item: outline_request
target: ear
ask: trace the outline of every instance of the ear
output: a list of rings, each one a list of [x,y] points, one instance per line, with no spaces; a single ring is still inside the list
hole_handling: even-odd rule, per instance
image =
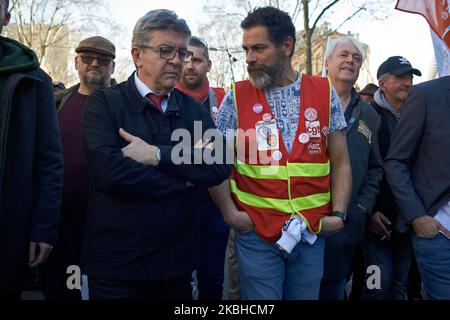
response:
[[[282,46],[285,56],[291,56],[291,53],[292,55],[295,48],[294,47],[294,40],[290,37],[286,37],[283,42],[282,45]]]
[[[113,74],[115,71],[115,61],[112,62],[111,70],[111,74]]]
[[[6,12],[5,11],[4,16],[3,26],[7,26],[9,24],[11,16],[11,13],[10,12]]]
[[[328,74],[328,72],[329,60],[327,59],[326,58],[325,62],[324,66],[325,64],[325,69]]]
[[[79,61],[78,63],[79,56],[77,55],[76,54],[74,61],[75,69],[78,70],[79,70],[78,65]]]
[[[385,81],[381,79],[379,79],[378,82],[379,89],[382,91],[384,91],[384,83]]]
[[[135,64],[136,68],[141,66],[141,49],[136,47],[133,47],[131,50],[131,52],[134,64]]]
[[[210,60],[208,60],[208,67],[207,72],[210,72],[212,65],[212,61]]]

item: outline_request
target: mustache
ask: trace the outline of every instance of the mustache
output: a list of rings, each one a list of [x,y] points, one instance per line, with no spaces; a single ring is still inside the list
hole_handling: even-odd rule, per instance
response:
[[[100,67],[90,67],[85,70],[87,71],[98,71],[99,73]]]
[[[247,70],[249,73],[254,72],[261,71],[270,75],[271,73],[271,69],[266,66],[262,64],[257,63],[253,63],[255,64],[248,65]]]
[[[198,76],[198,74],[196,73],[191,72],[187,72],[182,75],[187,76]]]

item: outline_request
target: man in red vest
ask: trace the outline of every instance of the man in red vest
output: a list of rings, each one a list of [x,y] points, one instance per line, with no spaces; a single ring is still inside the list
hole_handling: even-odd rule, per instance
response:
[[[295,28],[288,14],[272,7],[254,9],[242,22],[243,42],[250,81],[237,82],[232,91],[225,96],[216,121],[217,128],[232,142],[235,138],[236,151],[235,166],[230,180],[210,191],[226,221],[236,229],[236,249],[240,270],[241,294],[243,299],[298,299],[313,300],[318,299],[323,267],[324,243],[323,234],[335,232],[343,227],[351,191],[351,172],[344,129],[346,125],[337,94],[327,79],[302,75],[293,69],[291,62],[295,46]]]
[[[199,300],[221,300],[222,298],[224,275],[225,253],[230,227],[225,223],[221,214],[212,201],[209,195],[207,188],[203,188],[202,197],[200,229],[201,239],[200,260],[196,275],[198,286],[198,296]],[[189,63],[184,64],[180,82],[175,86],[181,91],[201,102],[214,121],[215,120],[225,93],[223,88],[214,88],[210,87],[207,75],[211,68],[212,63],[209,57],[209,53],[208,46],[205,41],[198,37],[193,36],[189,41],[188,50],[194,53],[192,59]]]

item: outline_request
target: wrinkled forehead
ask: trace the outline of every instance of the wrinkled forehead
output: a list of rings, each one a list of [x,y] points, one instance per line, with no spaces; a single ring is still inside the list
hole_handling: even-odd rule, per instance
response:
[[[153,45],[159,46],[160,45],[167,45],[178,48],[187,48],[189,41],[189,36],[180,32],[174,30],[160,29],[156,29],[149,31],[149,42]]]

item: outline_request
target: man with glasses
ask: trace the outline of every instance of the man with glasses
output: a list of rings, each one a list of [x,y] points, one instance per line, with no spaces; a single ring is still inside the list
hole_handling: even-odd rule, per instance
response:
[[[0,299],[20,299],[28,267],[33,268],[43,263],[47,258],[56,242],[63,174],[63,165],[60,136],[58,126],[51,81],[50,77],[39,68],[38,58],[32,50],[20,43],[8,38],[0,37],[0,90],[1,94],[0,105]],[[0,32],[10,21],[9,0],[0,0]]]
[[[85,225],[88,199],[88,179],[87,164],[83,148],[82,127],[82,121],[87,97],[96,89],[106,88],[116,84],[111,76],[114,71],[115,45],[108,40],[100,36],[94,36],[81,41],[76,49],[75,67],[78,72],[80,82],[68,89],[60,92],[55,96],[62,141],[64,160],[64,183],[58,241],[54,251],[43,268],[43,292],[47,300],[81,300],[80,290],[68,290],[66,282],[68,277],[67,268],[72,265],[80,265],[82,239]]]
[[[115,87],[94,92],[87,100],[84,121],[84,139],[90,177],[92,182],[87,220],[86,235],[83,250],[84,257],[83,270],[89,277],[89,295],[91,299],[161,299],[192,300],[191,275],[198,263],[200,246],[200,220],[199,209],[201,188],[217,185],[229,177],[230,169],[225,163],[225,141],[210,142],[194,136],[194,126],[202,128],[201,134],[214,127],[211,117],[199,102],[174,88],[180,79],[183,65],[192,61],[192,52],[188,50],[188,43],[191,33],[187,24],[172,11],[162,9],[150,11],[137,22],[133,32],[131,53],[137,70],[124,82]],[[207,165],[203,159],[198,165],[192,160],[207,151],[214,153],[220,158],[217,162]],[[182,150],[178,149],[179,140],[174,134],[186,136]]]
[[[230,227],[224,221],[220,212],[215,206],[210,197],[206,188],[202,191],[201,222],[201,249],[200,262],[196,274],[199,292],[198,296],[199,300],[221,300],[222,298],[224,275],[225,251]],[[198,37],[192,37],[189,42],[188,50],[193,52],[193,57],[189,63],[184,64],[181,80],[177,85],[178,89],[201,102],[214,121],[217,116],[219,108],[225,93],[223,88],[211,88],[207,75],[211,68],[212,63],[210,59],[208,47],[204,40]]]

